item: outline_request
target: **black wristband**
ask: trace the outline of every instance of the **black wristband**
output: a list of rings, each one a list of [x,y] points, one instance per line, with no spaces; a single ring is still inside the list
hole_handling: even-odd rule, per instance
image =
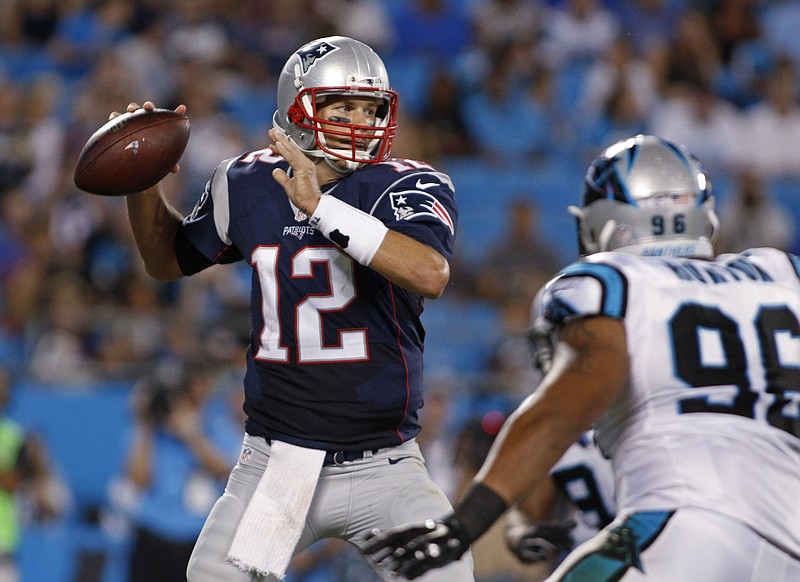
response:
[[[481,483],[474,483],[469,489],[453,514],[465,535],[469,538],[467,542],[471,543],[480,537],[508,508],[507,503],[494,491]]]

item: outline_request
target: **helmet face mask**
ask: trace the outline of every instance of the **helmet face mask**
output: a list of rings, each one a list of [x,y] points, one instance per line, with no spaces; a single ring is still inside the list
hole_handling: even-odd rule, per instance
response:
[[[305,89],[299,93],[288,112],[289,117],[296,126],[310,131],[315,137],[315,145],[325,154],[351,161],[370,163],[385,160],[388,156],[396,127],[387,127],[389,105],[388,100],[378,95],[383,91],[368,88],[362,89],[354,97],[348,86],[322,89]],[[321,116],[320,111],[331,102],[344,102],[350,99],[365,99],[376,100],[377,115],[375,124],[358,124],[342,118]],[[330,142],[346,142],[347,148],[335,148]],[[369,97],[372,92],[376,97]]]
[[[290,57],[282,70],[278,82],[278,108],[273,118],[273,124],[284,131],[308,156],[324,158],[339,172],[353,171],[365,163],[378,163],[388,158],[396,131],[397,94],[390,89],[388,74],[380,57],[367,45],[346,37],[325,37],[304,45]],[[360,125],[345,117],[322,117],[319,112],[332,102],[369,99],[375,102],[375,118]]]
[[[711,257],[719,223],[714,210],[714,198],[710,182],[699,161],[683,147],[653,136],[640,135],[611,145],[590,166],[584,182],[582,208],[570,207],[570,211],[578,220],[579,244],[582,255],[611,250],[643,255]]]

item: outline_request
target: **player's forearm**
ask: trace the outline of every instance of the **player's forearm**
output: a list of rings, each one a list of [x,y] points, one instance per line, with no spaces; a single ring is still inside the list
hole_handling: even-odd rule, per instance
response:
[[[495,491],[510,505],[516,503],[531,492],[547,485],[550,470],[569,447],[580,436],[582,429],[567,418],[562,422],[553,412],[544,406],[537,405],[539,394],[535,394],[517,411],[509,418],[491,449],[486,461],[475,479]]]
[[[429,299],[435,299],[441,296],[449,280],[450,272],[449,265],[446,259],[432,248],[397,232],[389,231],[369,266],[402,287]]]
[[[148,274],[157,279],[166,281],[176,279],[182,276],[175,254],[175,237],[182,218],[179,212],[169,205],[159,185],[144,192],[128,195],[126,200],[130,225],[140,254]]]
[[[562,448],[560,444],[552,445],[541,431],[528,425],[524,416],[519,421],[514,414],[498,436],[484,464],[463,499],[458,503],[454,513],[445,520],[456,532],[462,543],[469,544],[476,540],[511,506],[527,493],[549,479],[549,470],[572,442],[565,439],[566,444]],[[547,423],[542,421],[541,426],[546,427]]]
[[[310,224],[320,229],[323,235],[335,243],[357,261],[375,270],[402,287],[424,297],[434,299],[440,297],[449,279],[449,265],[443,256],[432,248],[400,233],[389,230],[381,221],[365,212],[331,196],[322,196],[310,219]]]
[[[527,493],[523,498],[518,501],[516,505],[520,514],[524,515],[526,521],[530,526],[534,523],[546,522],[555,518],[554,512],[558,504],[558,490],[552,477],[547,479],[542,480],[540,484]]]
[[[550,470],[565,452],[614,400],[623,388],[628,372],[626,339],[623,324],[618,320],[602,316],[577,320],[566,324],[559,333],[559,340],[548,372],[537,389],[512,415],[499,434],[476,478],[497,492],[509,503],[514,503],[549,477]]]

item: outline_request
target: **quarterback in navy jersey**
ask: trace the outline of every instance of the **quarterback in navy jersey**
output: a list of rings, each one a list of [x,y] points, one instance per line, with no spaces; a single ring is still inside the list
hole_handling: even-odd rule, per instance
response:
[[[335,450],[364,450],[401,444],[419,433],[417,412],[422,403],[422,353],[424,333],[420,320],[424,298],[418,293],[404,288],[377,272],[352,260],[345,251],[309,223],[309,217],[291,204],[280,184],[271,176],[274,168],[288,169],[288,163],[268,148],[220,164],[201,201],[181,228],[178,260],[185,275],[215,264],[247,258],[253,268],[252,305],[252,335],[247,357],[246,395],[247,433],[277,439],[308,447]],[[388,228],[431,247],[447,259],[451,257],[457,217],[452,185],[448,176],[418,162],[392,159],[353,172],[322,188],[323,192],[380,220]]]
[[[252,266],[252,326],[244,381],[246,422],[242,453],[197,542],[186,573],[190,582],[280,579],[291,557],[321,538],[337,537],[360,547],[370,531],[450,509],[448,499],[430,479],[414,437],[419,433],[418,410],[422,406],[424,329],[421,322],[424,298],[438,299],[448,282],[458,216],[451,178],[424,163],[388,157],[396,128],[397,97],[382,61],[367,45],[346,37],[326,37],[306,44],[290,56],[278,80],[278,104],[268,147],[220,162],[191,214],[183,218],[168,202],[160,185],[127,198],[130,223],[148,273],[164,281],[190,275],[217,264],[245,260]],[[473,580],[470,555],[427,579],[431,580]],[[389,580],[389,572],[373,563],[379,577]]]

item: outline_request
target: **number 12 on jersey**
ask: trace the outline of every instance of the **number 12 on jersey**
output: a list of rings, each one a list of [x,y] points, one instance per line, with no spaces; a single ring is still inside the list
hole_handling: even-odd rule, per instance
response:
[[[336,248],[327,246],[309,246],[294,255],[291,261],[291,277],[296,278],[314,278],[315,268],[324,267],[329,282],[327,293],[309,293],[294,306],[294,328],[297,350],[297,363],[314,363],[363,361],[368,360],[367,329],[338,329],[339,345],[326,345],[324,341],[324,328],[323,317],[326,312],[343,310],[356,298],[352,259]],[[260,333],[260,345],[254,356],[256,360],[289,363],[289,349],[282,342],[280,313],[281,303],[278,268],[279,246],[261,246],[252,254],[252,263],[257,272],[261,291],[263,327]]]

